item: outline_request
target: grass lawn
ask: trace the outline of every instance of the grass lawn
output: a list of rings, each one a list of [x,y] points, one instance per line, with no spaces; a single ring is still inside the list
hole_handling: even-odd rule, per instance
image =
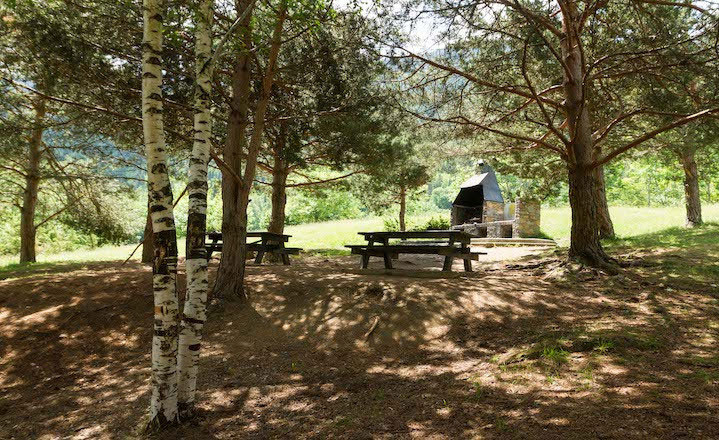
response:
[[[621,239],[628,239],[634,237],[641,237],[671,228],[681,228],[684,223],[685,210],[683,206],[675,206],[671,207],[610,207],[610,214],[612,218],[617,236]],[[559,208],[543,208],[541,214],[541,229],[548,236],[556,240],[560,246],[568,246],[571,224],[571,212],[569,206]],[[703,218],[705,222],[719,222],[719,204],[702,205]]]
[[[608,244],[614,248],[637,247],[685,247],[691,244],[699,251],[705,246],[711,247],[719,245],[719,234],[713,233],[717,228],[710,226],[693,231],[688,231],[682,228],[684,217],[684,208],[680,206],[657,208],[621,207],[610,208],[618,239]],[[361,219],[350,219],[308,224],[288,226],[285,232],[291,235],[290,245],[329,254],[346,253],[344,244],[361,244],[364,240],[356,233],[362,231],[380,230],[384,228],[383,219],[379,217],[370,217]],[[52,254],[39,253],[37,265],[17,265],[17,255],[0,256],[0,273],[11,271],[15,273],[57,266],[57,263],[78,263],[94,261],[125,260],[136,245],[121,245],[78,250]],[[569,206],[560,208],[544,208],[542,212],[541,227],[544,234],[555,239],[560,246],[568,246],[571,218]],[[719,204],[703,206],[703,217],[706,222],[719,222]],[[425,222],[434,215],[408,217],[408,223],[413,224]],[[184,239],[179,239],[178,243],[180,255],[184,255]],[[132,259],[139,259],[139,249]]]

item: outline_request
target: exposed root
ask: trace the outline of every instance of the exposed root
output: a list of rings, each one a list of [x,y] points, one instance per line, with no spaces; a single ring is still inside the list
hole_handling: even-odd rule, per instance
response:
[[[168,420],[161,414],[159,414],[156,416],[146,424],[143,430],[143,434],[150,435],[158,433],[170,427],[179,425],[179,419]]]
[[[599,269],[610,275],[616,275],[620,273],[620,265],[619,261],[605,253],[604,250],[599,247],[599,249],[590,249],[580,252],[570,250],[569,257],[570,261],[575,261],[583,265],[593,268]]]
[[[364,340],[367,340],[372,334],[377,327],[378,324],[380,320],[380,316],[375,316],[373,323],[370,328],[365,334],[364,336]]]
[[[191,420],[197,417],[199,413],[198,409],[195,407],[194,402],[178,402],[178,408],[179,418],[182,423],[188,420]]]

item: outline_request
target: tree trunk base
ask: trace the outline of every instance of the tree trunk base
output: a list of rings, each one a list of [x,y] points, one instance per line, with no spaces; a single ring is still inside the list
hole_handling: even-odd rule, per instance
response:
[[[600,247],[599,249],[586,250],[581,252],[571,251],[570,249],[569,259],[584,265],[602,270],[611,275],[616,275],[620,273],[620,265],[618,261],[605,253]]]
[[[239,276],[233,277],[229,277],[225,276],[222,282],[218,275],[218,279],[212,292],[211,303],[222,302],[235,302],[246,303],[249,299],[244,288],[243,282],[244,277],[240,278]]]
[[[605,230],[604,228],[600,228],[600,239],[615,239],[616,235],[613,229],[609,230]]]
[[[182,422],[193,419],[197,417],[199,413],[194,403],[195,402],[178,402],[178,412],[180,421]]]
[[[693,228],[699,227],[704,223],[701,221],[695,221],[687,220],[685,223],[685,227],[690,229]]]
[[[144,434],[154,434],[162,431],[170,427],[179,425],[179,420],[167,420],[163,415],[159,414],[147,423],[143,431]]]

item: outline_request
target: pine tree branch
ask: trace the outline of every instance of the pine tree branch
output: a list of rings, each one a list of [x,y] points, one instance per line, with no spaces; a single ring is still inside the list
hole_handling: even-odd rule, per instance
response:
[[[590,168],[595,168],[605,164],[621,154],[647,141],[652,139],[660,134],[675,128],[689,123],[701,118],[711,116],[715,113],[719,112],[719,108],[713,108],[704,110],[685,117],[681,118],[659,128],[651,131],[641,136],[625,145],[614,150],[608,154],[603,158],[596,161],[591,164]]]
[[[65,211],[72,206],[73,206],[81,199],[76,197],[73,201],[54,213],[33,227],[36,229],[40,227],[54,218],[61,214]]]

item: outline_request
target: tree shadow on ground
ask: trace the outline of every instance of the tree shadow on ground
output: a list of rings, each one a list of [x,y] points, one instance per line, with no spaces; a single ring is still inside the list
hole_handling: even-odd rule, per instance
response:
[[[248,282],[253,288],[253,308],[229,310],[211,326],[213,344],[203,361],[207,382],[202,386],[207,417],[200,424],[205,431],[252,438],[643,438],[712,437],[719,434],[712,420],[717,415],[716,380],[709,367],[718,357],[711,343],[696,341],[696,334],[713,337],[704,320],[707,312],[689,292],[673,296],[632,285],[604,291],[604,281],[587,283],[580,289],[561,289],[528,273],[459,278],[414,279],[402,275],[363,275],[316,268],[272,268],[272,274],[250,275]],[[364,336],[377,315],[380,319],[376,330],[365,340]],[[178,433],[192,439],[196,427],[182,427]],[[551,355],[552,350],[562,353],[559,361]]]
[[[249,307],[231,303],[207,323],[199,386],[200,417],[156,437],[193,439],[226,438],[719,438],[717,388],[719,317],[710,295],[644,286],[629,279],[594,279],[571,285],[553,283],[532,269],[467,274],[357,271],[353,258],[310,258],[289,266],[255,266],[248,268]],[[3,359],[0,363],[0,384],[2,391],[0,433],[8,437],[127,438],[142,419],[147,406],[152,303],[150,271],[140,265],[118,268],[117,264],[98,264],[87,270],[0,282],[0,305]],[[418,260],[415,270],[437,268],[436,260]]]
[[[615,246],[623,246],[635,248],[661,248],[665,247],[688,248],[704,247],[708,245],[714,247],[719,243],[719,223],[710,222],[698,227],[693,228],[675,227],[671,227],[658,231],[609,241],[610,245]]]
[[[659,277],[664,284],[682,288],[690,287],[696,290],[716,289],[719,279],[719,267],[716,263],[719,259],[719,223],[706,223],[700,227],[692,228],[673,227],[652,233],[611,241],[608,246],[614,252],[632,256],[637,255],[641,256],[651,267],[649,275],[655,278]]]

